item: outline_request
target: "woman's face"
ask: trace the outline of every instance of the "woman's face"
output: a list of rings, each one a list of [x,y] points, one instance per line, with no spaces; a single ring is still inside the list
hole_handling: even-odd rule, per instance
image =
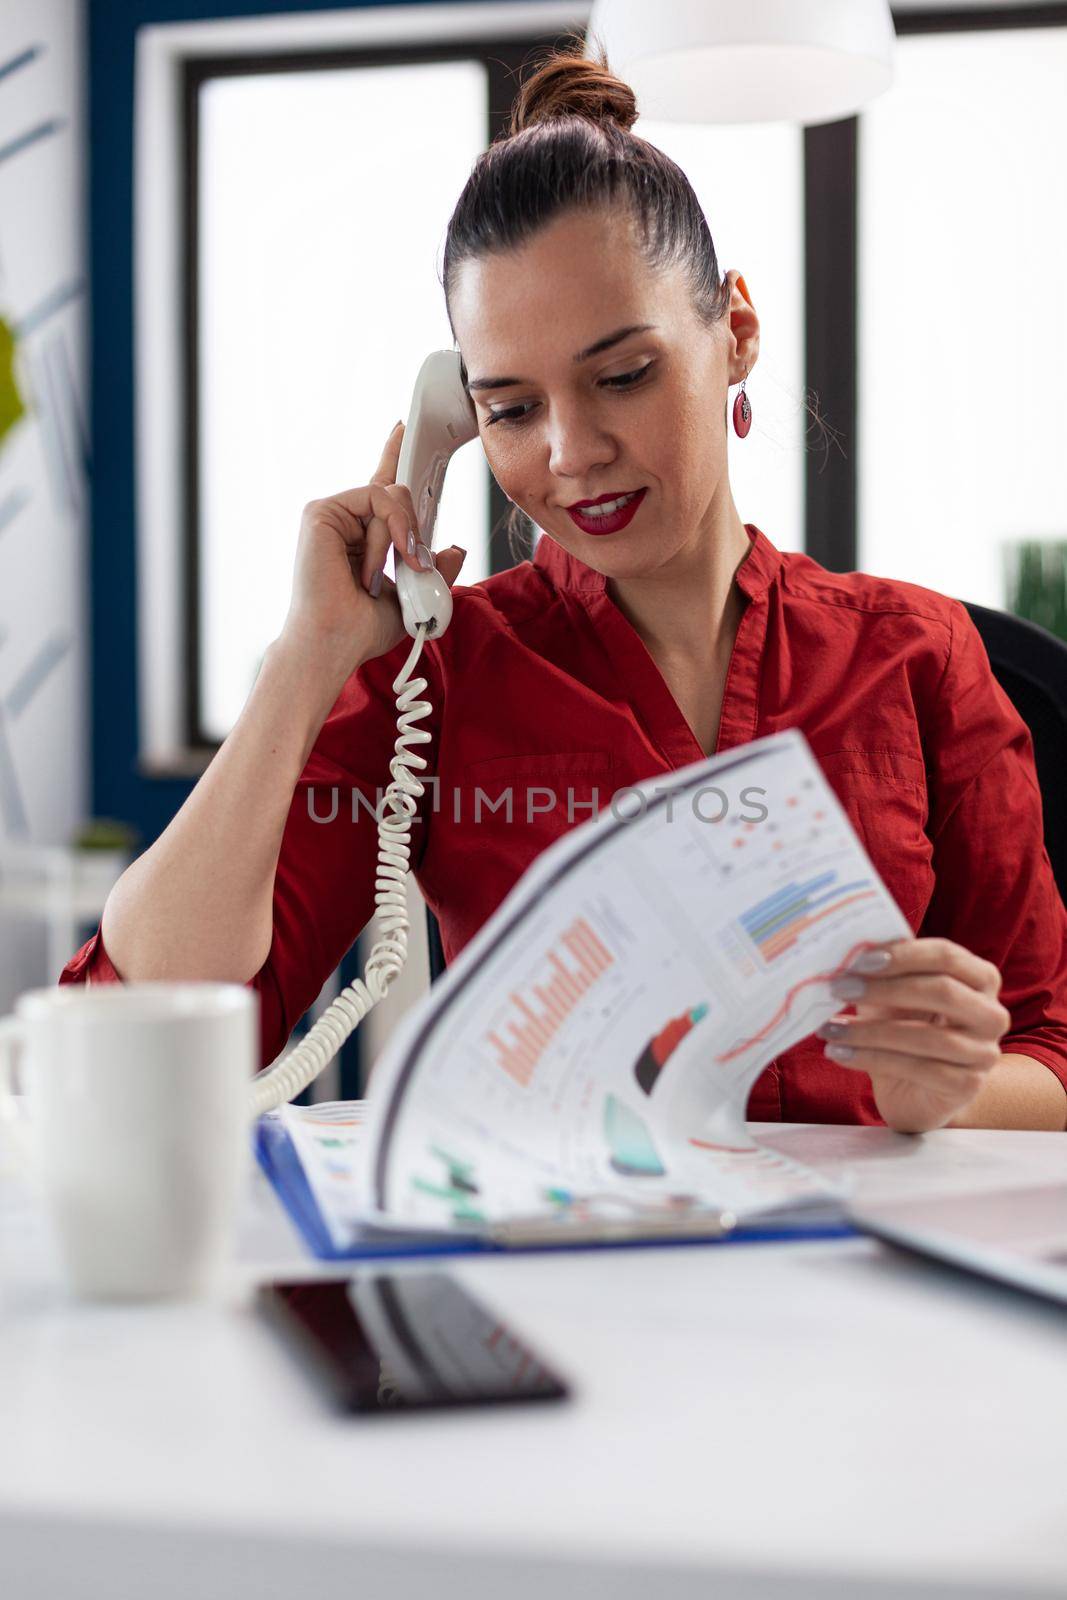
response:
[[[729,503],[724,415],[728,386],[755,363],[759,326],[745,296],[744,347],[728,315],[708,330],[696,319],[680,272],[650,275],[636,246],[632,222],[614,215],[567,214],[519,250],[462,264],[453,287],[451,314],[489,464],[504,493],[565,548],[590,567],[617,578],[653,573],[680,557],[679,571],[714,533],[716,504]],[[565,509],[577,501],[646,489],[636,515],[617,533],[582,532]],[[579,362],[574,357],[623,327],[653,325]],[[518,378],[518,382],[481,387],[480,379]]]

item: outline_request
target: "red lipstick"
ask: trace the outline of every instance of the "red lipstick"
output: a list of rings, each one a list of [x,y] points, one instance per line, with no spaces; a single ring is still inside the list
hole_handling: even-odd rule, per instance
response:
[[[624,505],[614,512],[597,516],[589,516],[579,507],[573,506],[566,508],[572,520],[581,531],[594,535],[610,534],[618,531],[628,525],[635,515],[642,502],[647,490],[643,488],[634,493],[633,497]],[[599,500],[618,498],[613,495],[601,496]],[[598,504],[594,501],[583,504]]]

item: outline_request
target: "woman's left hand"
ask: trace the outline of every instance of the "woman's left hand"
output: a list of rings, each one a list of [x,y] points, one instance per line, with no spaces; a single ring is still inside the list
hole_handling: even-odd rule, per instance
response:
[[[1001,1058],[998,1042],[1011,1025],[1011,1015],[998,999],[1002,979],[998,967],[949,939],[929,937],[898,940],[879,947],[890,954],[890,962],[875,973],[858,973],[853,968],[830,984],[833,995],[854,1002],[856,1016],[835,1015],[818,1029],[816,1037],[829,1040],[825,1055],[847,1067],[870,1074],[876,1105],[886,1124],[900,1132],[920,1132],[944,1126],[973,1101]],[[844,1058],[837,1052],[842,1045],[852,1053]]]

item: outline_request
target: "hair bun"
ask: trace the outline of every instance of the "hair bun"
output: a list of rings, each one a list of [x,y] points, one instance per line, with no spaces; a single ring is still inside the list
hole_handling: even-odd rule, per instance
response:
[[[613,123],[628,132],[638,116],[636,98],[631,88],[611,72],[603,47],[599,45],[597,59],[583,54],[584,37],[578,34],[571,37],[574,48],[555,52],[542,61],[521,87],[512,111],[508,134],[514,135],[535,124],[567,116],[579,116],[600,124]]]

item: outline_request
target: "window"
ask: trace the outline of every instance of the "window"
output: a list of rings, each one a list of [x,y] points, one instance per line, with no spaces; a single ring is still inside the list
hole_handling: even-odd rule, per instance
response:
[[[414,379],[428,350],[453,347],[439,277],[447,219],[474,160],[504,125],[522,69],[575,21],[560,5],[371,8],[143,26],[136,33],[134,193],[139,774],[147,778],[197,775],[243,706],[266,645],[283,624],[301,511],[306,502],[367,480],[397,416],[406,417]],[[466,582],[515,560],[503,526],[508,504],[473,445],[449,465],[437,537],[467,547]]]
[[[486,72],[480,61],[205,76],[197,86],[197,250],[198,500],[195,531],[198,634],[198,732],[209,741],[223,739],[246,702],[264,647],[282,628],[288,605],[300,512],[305,503],[369,481],[396,418],[406,419],[415,377],[429,350],[454,346],[437,277],[448,217],[472,164],[486,144]],[[467,547],[464,582],[487,575],[487,471],[481,449],[459,451],[448,469],[435,542]]]
[[[896,83],[860,118],[859,261],[859,398],[861,454],[858,567],[990,606],[1008,608],[1003,558],[1015,541],[1067,539],[1067,487],[1062,470],[1066,409],[1061,379],[1067,355],[1067,313],[1060,284],[1067,240],[1061,155],[1067,141],[1067,27],[1027,28],[909,35],[898,40]]]

